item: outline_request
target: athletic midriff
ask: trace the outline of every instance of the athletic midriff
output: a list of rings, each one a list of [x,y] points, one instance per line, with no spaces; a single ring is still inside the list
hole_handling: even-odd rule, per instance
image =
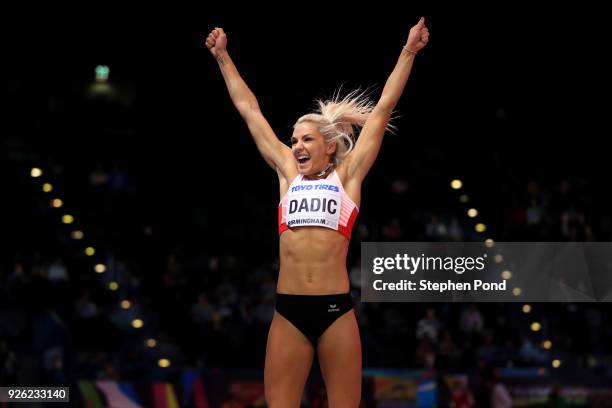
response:
[[[280,269],[277,288],[278,293],[295,294],[332,294],[349,292],[349,281],[346,266],[346,259],[349,241],[336,231],[322,227],[306,226],[308,227],[295,227],[283,232],[280,237]]]

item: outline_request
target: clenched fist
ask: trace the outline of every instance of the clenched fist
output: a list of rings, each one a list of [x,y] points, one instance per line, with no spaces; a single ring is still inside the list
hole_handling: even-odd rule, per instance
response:
[[[410,29],[408,39],[405,47],[411,52],[415,53],[422,49],[427,43],[429,39],[429,30],[425,25],[425,21],[424,17],[421,17],[417,24]]]
[[[209,34],[205,40],[205,44],[215,58],[216,58],[222,53],[226,51],[227,43],[227,37],[223,29],[216,26]]]

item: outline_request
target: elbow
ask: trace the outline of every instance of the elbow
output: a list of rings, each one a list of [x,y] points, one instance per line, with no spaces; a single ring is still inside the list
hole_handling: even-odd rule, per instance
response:
[[[236,103],[236,108],[239,112],[241,116],[245,118],[249,116],[254,113],[260,112],[259,107],[257,103],[252,103],[248,101],[243,101],[245,102]]]
[[[378,115],[384,115],[389,117],[392,115],[394,108],[395,110],[396,103],[392,103],[391,101],[381,99],[376,105],[373,112],[374,114],[374,110]]]
[[[391,115],[397,104],[398,100],[398,98],[394,98],[389,95],[385,95],[383,94],[376,105],[375,109],[382,113],[386,113],[389,115]]]

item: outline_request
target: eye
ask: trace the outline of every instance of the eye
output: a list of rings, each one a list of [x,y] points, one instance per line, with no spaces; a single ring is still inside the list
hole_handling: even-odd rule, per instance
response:
[[[292,138],[290,141],[291,145],[295,145],[297,143],[297,139]]]

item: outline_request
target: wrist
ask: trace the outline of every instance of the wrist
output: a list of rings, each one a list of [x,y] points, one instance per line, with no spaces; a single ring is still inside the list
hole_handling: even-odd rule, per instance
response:
[[[418,51],[414,51],[413,48],[409,47],[408,44],[407,44],[402,47],[405,52],[413,56],[416,56],[417,52]]]
[[[228,58],[228,54],[226,50],[224,50],[216,53],[215,58],[219,64],[219,65],[223,66],[225,65]]]

